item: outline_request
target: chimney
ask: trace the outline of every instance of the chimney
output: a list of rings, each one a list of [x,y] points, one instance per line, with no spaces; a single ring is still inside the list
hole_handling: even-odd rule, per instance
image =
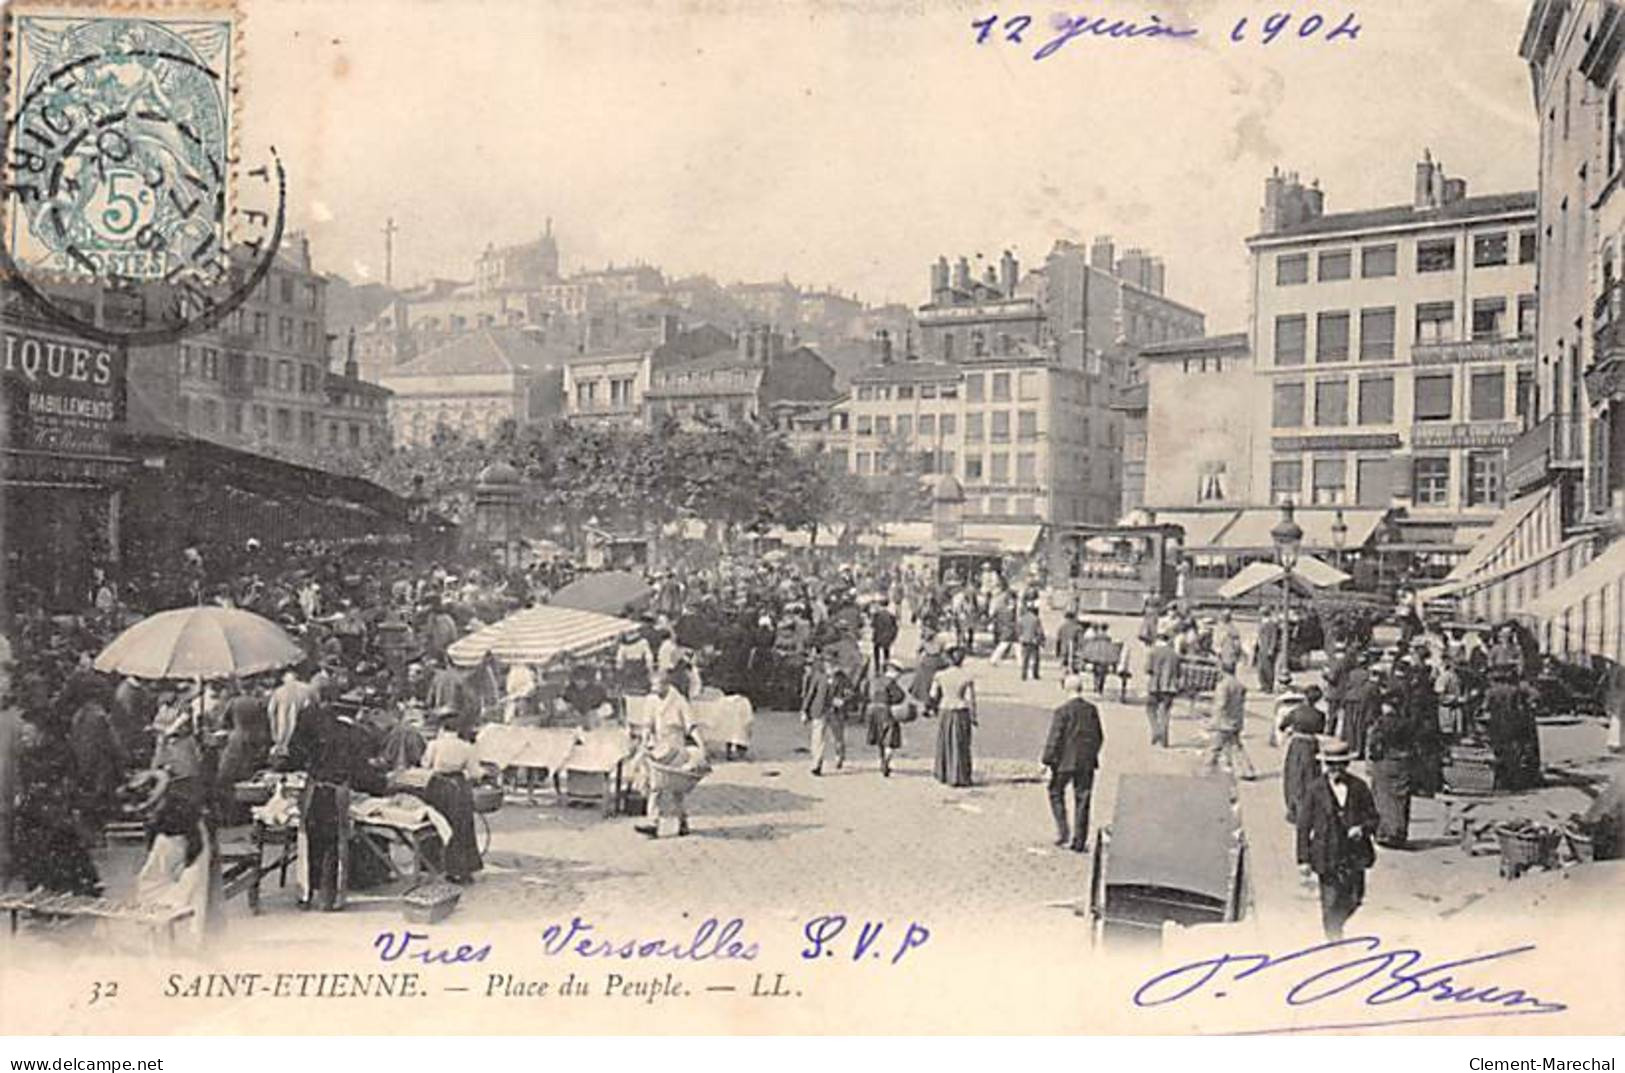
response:
[[[1324,193],[1320,188],[1318,179],[1312,181],[1310,187],[1303,191],[1303,210],[1305,219],[1317,219],[1324,214],[1325,197]]]
[[[875,341],[879,364],[884,365],[890,365],[893,359],[892,343],[888,329],[882,328],[876,332]]]
[[[1009,249],[1003,252],[1000,262],[1000,283],[1003,294],[1007,297],[1014,297],[1019,277],[1019,264]]]
[[[938,260],[933,265],[931,271],[931,293],[933,302],[937,303],[943,300],[941,296],[949,289],[950,273],[947,258],[939,256]]]
[[[1166,275],[1165,265],[1161,257],[1153,257],[1150,263],[1150,282],[1148,289],[1160,296],[1165,295]]]
[[[1442,205],[1450,205],[1465,199],[1467,195],[1467,180],[1459,178],[1444,178]]]
[[[1115,247],[1111,236],[1098,236],[1093,241],[1090,253],[1090,266],[1109,273],[1114,272],[1115,264]]]
[[[968,291],[970,287],[970,269],[967,257],[961,256],[955,264],[953,276],[953,288],[963,291]]]
[[[344,365],[344,376],[353,379],[359,379],[359,370],[356,355],[356,332],[355,327],[351,326],[348,331],[346,347],[346,359]]]
[[[1437,203],[1434,197],[1434,179],[1436,166],[1432,159],[1430,150],[1425,149],[1423,158],[1416,166],[1414,201],[1414,209],[1421,210],[1437,207]]]
[[[986,267],[984,274],[984,283],[991,289],[999,289],[999,281],[997,269],[991,264]]]
[[[676,313],[664,313],[661,318],[660,344],[665,345],[675,342],[680,332],[680,319]]]

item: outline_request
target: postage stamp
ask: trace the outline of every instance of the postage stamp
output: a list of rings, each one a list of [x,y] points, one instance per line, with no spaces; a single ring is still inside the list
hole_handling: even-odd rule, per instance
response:
[[[19,271],[69,279],[97,279],[105,282],[171,280],[191,264],[218,252],[228,241],[237,65],[236,11],[229,4],[83,7],[75,5],[13,4],[7,14],[6,185],[4,228],[6,251]]]

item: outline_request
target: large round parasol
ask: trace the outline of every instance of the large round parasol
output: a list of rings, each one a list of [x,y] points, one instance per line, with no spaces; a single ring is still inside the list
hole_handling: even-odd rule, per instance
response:
[[[213,679],[249,676],[289,666],[302,660],[306,654],[278,625],[249,611],[212,606],[195,606],[157,613],[126,629],[102,651],[93,664],[96,670],[147,679]]]
[[[550,602],[554,606],[615,615],[647,607],[653,595],[653,589],[640,577],[627,571],[604,571],[583,576],[560,589],[554,594]]]
[[[578,655],[604,649],[624,633],[637,628],[637,624],[623,618],[551,605],[523,609],[454,643],[447,650],[448,657],[458,666],[473,666],[489,655],[503,662],[546,663],[560,655]]]

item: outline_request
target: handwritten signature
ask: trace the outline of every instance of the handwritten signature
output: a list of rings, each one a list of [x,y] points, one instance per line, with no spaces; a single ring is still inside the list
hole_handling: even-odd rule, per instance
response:
[[[1056,35],[1040,46],[1031,58],[1039,62],[1053,55],[1075,39],[1133,40],[1141,39],[1184,40],[1196,37],[1202,32],[1198,27],[1168,25],[1155,13],[1141,21],[1103,16],[1059,14],[1053,17],[1050,24]],[[1284,37],[1303,41],[1320,40],[1331,42],[1357,40],[1363,27],[1355,13],[1348,13],[1334,26],[1328,18],[1318,13],[1300,14],[1278,10],[1255,24],[1246,16],[1240,18],[1231,29],[1227,39],[1237,45],[1255,41],[1263,45],[1269,45]],[[1034,31],[1034,18],[1027,14],[1001,16],[996,13],[971,22],[976,45],[986,44],[995,39],[995,32],[1005,43],[1023,45],[1029,31]]]
[[[552,923],[543,932],[541,938],[543,950],[548,955],[574,954],[584,958],[617,958],[626,960],[656,958],[697,961],[716,960],[753,960],[759,955],[759,944],[743,937],[745,922],[737,916],[724,923],[713,917],[707,918],[696,927],[692,935],[682,939],[648,938],[609,939],[595,932],[594,925],[574,916],[567,927]]]
[[[1322,943],[1284,954],[1225,954],[1170,969],[1147,980],[1134,992],[1133,1001],[1139,1007],[1155,1007],[1176,1003],[1213,986],[1241,982],[1283,966],[1314,972],[1296,979],[1283,995],[1287,1006],[1304,1007],[1339,995],[1362,994],[1365,1006],[1382,1007],[1418,998],[1465,1007],[1496,1007],[1496,1015],[1564,1012],[1565,1003],[1542,1000],[1521,988],[1462,982],[1457,975],[1462,968],[1506,959],[1536,949],[1532,944],[1426,965],[1421,951],[1403,946],[1381,951],[1382,940],[1374,936],[1360,936]],[[1205,993],[1215,998],[1226,994],[1216,986]],[[1276,973],[1275,981],[1293,980],[1290,973]]]

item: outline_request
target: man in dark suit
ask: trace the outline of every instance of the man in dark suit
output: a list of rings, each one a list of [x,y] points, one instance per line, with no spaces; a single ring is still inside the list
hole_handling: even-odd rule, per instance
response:
[[[1056,846],[1070,844],[1073,851],[1087,853],[1092,785],[1104,739],[1103,729],[1096,707],[1084,699],[1085,681],[1082,675],[1070,675],[1064,683],[1071,697],[1054,711],[1041,762],[1051,771],[1048,794],[1057,830]],[[1065,794],[1069,783],[1074,788],[1075,822],[1069,834]]]
[[[1255,661],[1261,692],[1273,693],[1276,682],[1277,658],[1280,641],[1280,629],[1271,610],[1265,609],[1258,627],[1255,648]]]
[[[1321,746],[1320,759],[1325,775],[1309,784],[1297,816],[1297,858],[1300,865],[1308,865],[1318,878],[1323,924],[1328,941],[1342,939],[1344,924],[1362,903],[1365,889],[1365,872],[1376,860],[1372,839],[1379,821],[1372,793],[1365,782],[1347,771],[1352,752],[1346,742],[1334,739]]]
[[[882,675],[885,666],[892,658],[891,650],[899,631],[899,622],[887,603],[882,602],[876,605],[870,617],[873,650],[872,654],[874,674],[877,679]]]
[[[1159,635],[1149,654],[1147,662],[1147,714],[1151,732],[1151,744],[1155,746],[1170,747],[1171,707],[1180,687],[1180,657],[1174,649],[1168,631],[1164,630]]]

